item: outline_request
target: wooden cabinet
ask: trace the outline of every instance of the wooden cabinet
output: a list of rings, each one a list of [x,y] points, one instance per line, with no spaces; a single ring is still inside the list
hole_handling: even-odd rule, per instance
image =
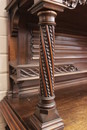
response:
[[[1,105],[1,110],[4,117],[10,129],[21,130],[31,129],[32,130],[64,130],[64,124],[61,118],[58,113],[58,109],[56,107],[55,97],[54,90],[55,90],[56,95],[59,94],[57,90],[61,91],[67,90],[76,86],[86,85],[87,83],[87,23],[87,15],[83,12],[87,12],[87,6],[79,6],[77,1],[71,1],[49,0],[10,0],[6,9],[9,13],[9,28],[8,26],[9,32],[8,36],[9,52],[9,70],[10,88],[6,97],[2,100]],[[80,3],[85,5],[85,1],[81,0]],[[57,96],[56,101],[59,98]],[[84,18],[86,19],[84,22]]]

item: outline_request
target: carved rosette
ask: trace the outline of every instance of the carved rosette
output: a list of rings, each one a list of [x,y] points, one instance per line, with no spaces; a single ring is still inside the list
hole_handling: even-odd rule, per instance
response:
[[[41,100],[53,100],[55,96],[54,95],[54,44],[55,40],[53,39],[55,39],[54,35],[55,37],[54,31],[55,33],[55,21],[56,13],[52,11],[43,11],[39,13],[38,14],[39,18],[40,30],[40,86],[41,102],[43,101]],[[53,105],[52,106],[56,105],[55,104],[54,101],[52,101]]]

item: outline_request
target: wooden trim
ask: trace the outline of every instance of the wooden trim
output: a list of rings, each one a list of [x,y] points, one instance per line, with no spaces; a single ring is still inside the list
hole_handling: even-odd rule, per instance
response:
[[[23,121],[22,123],[13,111],[7,102],[6,99],[3,99],[0,104],[1,112],[4,117],[4,118],[6,121],[8,125],[11,130],[27,130],[25,126],[23,125]]]

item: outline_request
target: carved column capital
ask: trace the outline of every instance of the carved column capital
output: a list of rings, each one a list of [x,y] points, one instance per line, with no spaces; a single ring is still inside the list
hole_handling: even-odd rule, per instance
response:
[[[37,14],[39,17],[39,25],[45,24],[49,24],[53,25],[57,24],[55,22],[55,18],[57,15],[57,13],[53,11],[42,11]]]

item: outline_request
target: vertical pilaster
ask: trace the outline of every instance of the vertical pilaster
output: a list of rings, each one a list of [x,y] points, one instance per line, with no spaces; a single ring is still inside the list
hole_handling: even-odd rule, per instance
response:
[[[62,120],[59,116],[57,111],[56,106],[54,99],[55,98],[54,89],[54,52],[55,34],[55,22],[56,12],[52,11],[42,11],[38,13],[40,29],[40,60],[39,64],[40,72],[40,100],[37,106],[35,113],[30,119],[32,125],[35,130],[63,130],[64,126],[63,125]]]

